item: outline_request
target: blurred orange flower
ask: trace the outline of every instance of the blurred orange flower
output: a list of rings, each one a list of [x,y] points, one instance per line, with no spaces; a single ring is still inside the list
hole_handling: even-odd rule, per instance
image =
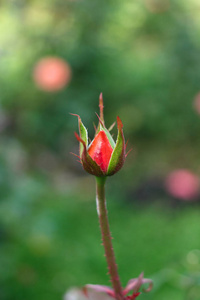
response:
[[[36,85],[42,90],[50,92],[58,91],[64,88],[70,82],[71,78],[71,68],[67,62],[62,59],[58,57],[45,57],[38,61],[35,66],[33,72],[33,79]]]

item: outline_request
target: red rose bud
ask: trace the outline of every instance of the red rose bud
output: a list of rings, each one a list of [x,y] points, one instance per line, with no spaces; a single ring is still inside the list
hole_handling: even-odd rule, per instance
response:
[[[80,117],[76,115],[78,117],[79,131],[79,135],[75,133],[76,139],[80,142],[79,151],[80,159],[84,169],[89,173],[96,176],[100,177],[113,175],[120,170],[124,163],[126,156],[125,145],[125,141],[123,133],[123,125],[119,117],[117,117],[117,121],[118,135],[115,143],[108,129],[107,130],[104,123],[103,110],[103,101],[102,94],[100,94],[99,101],[100,112],[99,123],[93,140],[88,146],[88,134],[87,130],[83,124]]]
[[[95,137],[92,143],[88,149],[88,152],[92,159],[99,165],[101,169],[104,173],[107,172],[108,167],[109,163],[113,150],[112,146],[111,146],[106,134],[102,129]]]

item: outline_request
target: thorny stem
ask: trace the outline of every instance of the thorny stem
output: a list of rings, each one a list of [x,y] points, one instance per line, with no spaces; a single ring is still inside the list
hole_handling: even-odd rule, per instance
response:
[[[106,177],[96,177],[96,192],[97,210],[101,231],[103,244],[105,252],[108,268],[109,273],[113,288],[115,292],[115,296],[117,300],[124,300],[122,289],[116,263],[115,258],[114,252],[112,244],[112,239],[110,231],[107,212],[105,194],[105,185]]]

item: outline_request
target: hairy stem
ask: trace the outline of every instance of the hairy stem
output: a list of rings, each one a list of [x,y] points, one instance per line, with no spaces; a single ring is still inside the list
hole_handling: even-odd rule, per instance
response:
[[[112,239],[110,231],[107,212],[105,194],[105,184],[106,178],[104,177],[96,177],[96,192],[97,210],[101,231],[103,244],[105,252],[108,268],[109,273],[113,288],[115,292],[115,296],[117,300],[124,300],[122,289],[116,263],[115,258],[114,252],[112,244]]]

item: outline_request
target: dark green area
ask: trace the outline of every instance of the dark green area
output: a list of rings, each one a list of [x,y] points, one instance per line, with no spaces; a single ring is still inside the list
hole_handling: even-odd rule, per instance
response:
[[[78,144],[72,132],[78,131],[76,118],[68,113],[76,113],[80,115],[91,139],[94,133],[93,122],[97,122],[98,98],[101,91],[104,96],[106,126],[111,126],[118,114],[123,121],[125,137],[129,140],[128,149],[133,148],[122,171],[107,181],[108,206],[116,253],[123,285],[131,278],[138,276],[143,270],[146,276],[154,279],[155,287],[151,293],[137,299],[168,300],[199,300],[200,290],[200,247],[199,196],[193,201],[183,201],[170,196],[164,185],[166,176],[175,169],[186,169],[199,176],[200,118],[194,101],[199,97],[200,106],[200,33],[199,4],[197,0],[154,0],[128,1],[112,0],[106,1],[72,0],[16,1],[3,1],[0,5],[0,194],[0,300],[46,300],[61,299],[66,290],[72,286],[81,286],[87,283],[109,284],[95,209],[95,194],[94,179],[83,171],[70,152],[78,153]],[[39,60],[49,56],[59,57],[68,63],[72,73],[71,80],[62,90],[51,92],[40,89],[33,80],[33,71]],[[114,139],[117,132],[114,128]]]

